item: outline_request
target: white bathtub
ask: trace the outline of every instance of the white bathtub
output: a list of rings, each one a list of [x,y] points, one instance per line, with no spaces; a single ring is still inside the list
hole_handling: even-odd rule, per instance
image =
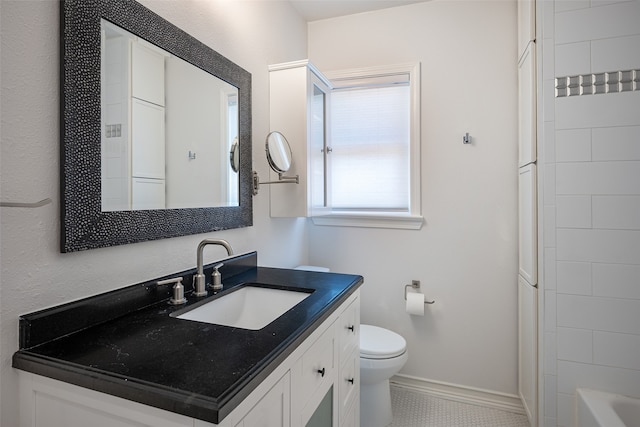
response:
[[[637,399],[615,394],[586,389],[577,389],[577,407],[578,427],[640,427],[640,399]]]

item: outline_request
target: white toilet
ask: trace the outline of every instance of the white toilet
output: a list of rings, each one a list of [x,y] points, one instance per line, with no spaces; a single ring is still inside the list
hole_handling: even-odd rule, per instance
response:
[[[389,379],[403,367],[408,358],[405,339],[398,334],[389,330],[375,326],[362,324],[360,328],[360,380],[361,384],[360,395],[361,406],[360,411],[360,426],[365,427],[385,427],[392,423],[392,415]]]
[[[360,324],[360,427],[385,427],[392,423],[392,414],[389,379],[403,367],[408,358],[405,339],[401,335],[386,329],[376,326]],[[302,265],[294,268],[298,270],[329,272],[330,268],[307,265]]]

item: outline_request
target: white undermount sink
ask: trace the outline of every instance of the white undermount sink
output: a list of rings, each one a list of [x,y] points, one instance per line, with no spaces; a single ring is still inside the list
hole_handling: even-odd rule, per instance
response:
[[[241,288],[213,300],[192,310],[177,316],[178,319],[183,319],[252,330],[258,330],[263,328],[299,303],[310,295],[309,290],[288,290],[246,285]]]

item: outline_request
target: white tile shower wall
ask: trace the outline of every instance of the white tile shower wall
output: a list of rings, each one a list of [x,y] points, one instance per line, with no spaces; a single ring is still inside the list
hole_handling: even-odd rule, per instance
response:
[[[564,294],[585,295],[592,295],[592,283],[591,264],[584,262],[578,262],[558,261],[556,266],[557,270],[557,292]]]
[[[543,263],[545,267],[544,272],[544,277],[545,289],[549,290],[556,289],[557,285],[557,275],[558,273],[556,263],[556,248],[544,248],[544,258]]]
[[[593,228],[610,229],[640,230],[640,196],[629,195],[617,196],[592,196],[593,224]]]
[[[593,354],[594,362],[601,365],[613,366],[632,369],[640,371],[640,358],[636,357],[640,354],[640,335],[593,331]]]
[[[540,167],[544,170],[539,175],[539,193],[542,203],[539,203],[539,216],[544,224],[555,223],[555,216],[556,193],[555,189],[556,183],[555,163],[557,154],[554,110],[555,49],[554,38],[555,5],[553,1],[537,1],[537,14],[544,18],[537,20],[538,45],[542,55],[542,61],[538,61],[539,71],[542,81],[542,100],[538,102],[538,116],[543,121],[537,125],[542,128],[542,141],[538,140],[538,149],[544,151],[538,155]],[[539,308],[539,317],[544,322],[540,329],[543,333],[541,345],[543,353],[541,357],[543,363],[542,370],[544,387],[539,387],[539,404],[542,410],[538,415],[538,420],[544,420],[544,427],[556,427],[557,411],[557,350],[556,313],[556,278],[558,273],[556,267],[557,251],[555,245],[555,225],[550,231],[553,236],[544,235],[539,237],[539,250],[543,251],[543,262],[539,264],[540,272],[538,277],[543,277],[540,294],[542,303]],[[546,227],[540,227],[541,232],[546,232]],[[567,6],[576,2],[566,2]]]
[[[558,359],[578,362],[589,363],[593,363],[593,332],[589,330],[571,328],[559,327],[557,331],[558,346],[557,351]]]
[[[640,126],[627,126],[625,127],[616,127],[598,128],[592,129],[592,155],[594,161],[640,160],[640,145],[638,142],[640,139]],[[640,51],[640,41],[638,45]]]
[[[545,398],[544,402],[545,420],[550,420],[550,418],[553,418],[553,423],[545,421],[545,426],[555,426],[555,417],[557,404],[555,396],[556,396],[556,387],[555,376],[549,375],[545,375],[545,379],[544,390]]]
[[[640,265],[626,264],[611,264],[599,263],[593,264],[592,269],[593,295],[597,296],[640,299],[640,287],[637,280],[640,276]]]
[[[640,194],[640,161],[622,162],[596,162],[562,163],[556,165],[556,195],[570,195],[615,194],[619,195]],[[637,94],[640,100],[640,93]]]
[[[628,92],[604,94],[588,96],[580,96],[556,98],[555,103],[555,113],[556,129],[596,128],[618,126],[637,126],[640,119],[640,92],[634,92]]]
[[[592,201],[591,196],[580,195],[576,196],[570,195],[572,196],[558,196],[556,202],[556,226],[562,228],[562,227],[571,228],[590,228],[592,223],[591,210],[591,205]]]
[[[640,300],[577,295],[557,294],[556,308],[557,312],[557,327],[583,328],[593,330],[634,334],[640,335]],[[560,335],[558,332],[558,348],[562,348],[560,341]]]
[[[627,70],[637,68],[640,63],[640,36],[630,36],[628,37],[619,37],[600,40],[594,40],[591,44],[591,70],[587,72],[598,73],[619,70]]]
[[[596,40],[618,37],[638,35],[638,22],[637,17],[639,4],[636,0],[630,1],[602,6],[586,8],[577,10],[556,12],[555,21],[555,45]]]
[[[576,387],[588,387],[640,397],[640,91],[557,98],[550,97],[549,82],[556,77],[640,68],[640,1],[606,0],[557,1],[538,0],[539,33],[542,37],[541,98],[539,116],[543,120],[540,145],[546,152],[541,161],[542,224],[544,311],[543,315],[544,411],[544,426],[574,426],[574,400]]]
[[[556,131],[555,140],[555,146],[556,162],[581,161],[591,161],[592,145],[591,129],[570,129]]]
[[[640,264],[640,232],[623,230],[569,229],[557,229],[557,260],[562,261],[580,261],[596,263],[602,262],[607,263]]]
[[[636,391],[640,380],[640,371],[633,369],[629,369],[593,364],[589,364],[558,360],[558,378],[557,389],[558,393],[574,396],[576,387],[580,387],[604,390],[614,390],[618,393],[626,395],[636,395]],[[573,398],[569,402],[568,412],[572,412],[573,406]],[[571,423],[566,426],[572,426],[575,424]],[[558,406],[562,405],[559,399]]]
[[[591,46],[589,42],[582,42],[578,43],[570,43],[556,46],[555,53],[555,76],[566,76],[586,74],[590,72],[591,53]]]

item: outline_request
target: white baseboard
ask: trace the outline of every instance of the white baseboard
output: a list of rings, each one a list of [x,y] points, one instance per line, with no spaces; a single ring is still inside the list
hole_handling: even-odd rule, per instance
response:
[[[391,385],[404,388],[449,400],[502,410],[519,414],[525,415],[526,413],[520,398],[516,395],[509,394],[474,388],[453,384],[429,380],[402,374],[397,374],[390,379]]]

